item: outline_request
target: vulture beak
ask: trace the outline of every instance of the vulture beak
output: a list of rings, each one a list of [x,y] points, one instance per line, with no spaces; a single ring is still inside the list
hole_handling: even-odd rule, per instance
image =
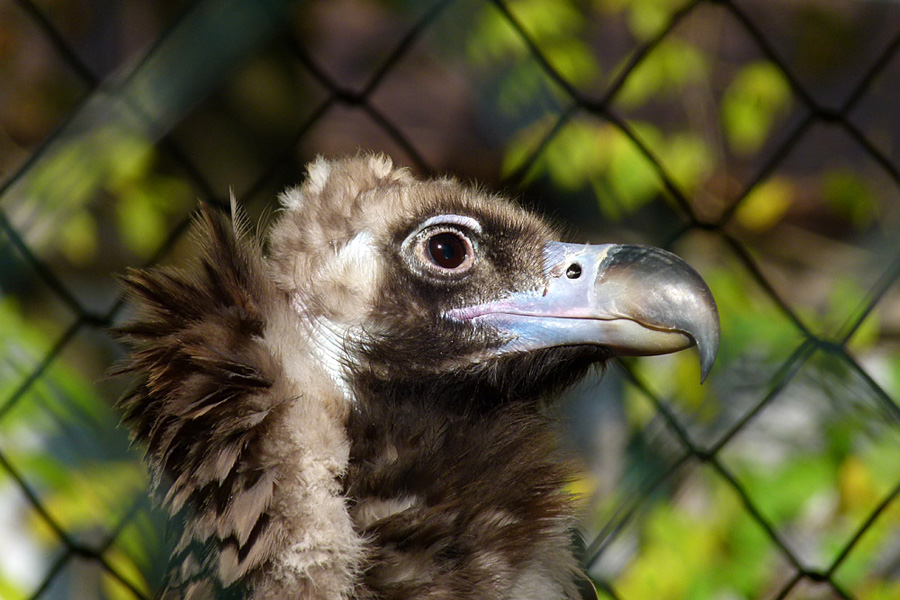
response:
[[[515,294],[496,301],[450,311],[450,318],[471,321],[499,331],[508,339],[498,350],[503,354],[553,347],[588,344],[603,345],[619,355],[654,355],[674,352],[696,345],[700,356],[701,381],[705,379],[715,359],[719,337],[718,313],[712,294],[700,275],[677,256],[657,248],[634,245],[584,245],[550,242],[543,249],[547,282],[543,289]]]

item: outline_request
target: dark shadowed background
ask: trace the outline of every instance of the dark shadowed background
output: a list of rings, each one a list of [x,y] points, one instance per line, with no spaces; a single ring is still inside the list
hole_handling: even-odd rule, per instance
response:
[[[309,0],[0,0],[0,598],[149,598],[162,577],[169,542],[164,519],[147,498],[148,478],[111,405],[127,383],[103,378],[122,351],[106,331],[127,316],[114,276],[131,266],[185,262],[193,251],[185,227],[200,200],[226,205],[230,190],[262,224],[277,208],[277,192],[302,180],[304,163],[314,157],[380,150],[422,175],[449,172],[508,192],[565,227],[570,241],[648,242],[680,253],[705,277],[718,301],[722,324],[721,354],[706,384],[700,387],[695,354],[625,361],[574,389],[560,409],[565,418],[559,434],[583,456],[583,475],[571,488],[584,497],[584,561],[603,600],[900,599],[900,85],[900,2],[856,0]]]

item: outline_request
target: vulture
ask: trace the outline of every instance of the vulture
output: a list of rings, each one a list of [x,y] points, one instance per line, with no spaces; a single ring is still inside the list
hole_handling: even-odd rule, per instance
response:
[[[572,531],[576,506],[566,488],[573,477],[571,462],[559,447],[549,402],[560,390],[615,356],[661,354],[697,346],[703,378],[714,361],[719,335],[717,309],[708,287],[690,266],[665,250],[634,245],[560,243],[550,225],[511,201],[449,177],[422,180],[382,155],[362,155],[310,163],[303,184],[280,195],[281,208],[263,240],[251,231],[232,200],[231,217],[209,207],[201,209],[193,230],[199,249],[191,267],[130,270],[123,278],[136,315],[118,329],[130,352],[116,370],[135,382],[118,403],[134,441],[144,446],[157,496],[176,526],[171,559],[161,598],[274,598],[324,600],[560,600],[580,597]]]

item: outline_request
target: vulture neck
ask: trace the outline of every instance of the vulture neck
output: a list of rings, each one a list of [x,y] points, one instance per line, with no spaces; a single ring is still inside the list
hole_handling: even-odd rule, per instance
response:
[[[563,489],[572,476],[571,467],[558,450],[553,422],[531,394],[517,395],[477,378],[425,378],[412,381],[374,379],[356,387],[356,403],[349,417],[350,463],[344,481],[345,494],[351,499],[351,516],[358,531],[371,542],[372,560],[364,575],[365,588],[400,598],[570,598],[577,568],[571,553],[572,504]]]

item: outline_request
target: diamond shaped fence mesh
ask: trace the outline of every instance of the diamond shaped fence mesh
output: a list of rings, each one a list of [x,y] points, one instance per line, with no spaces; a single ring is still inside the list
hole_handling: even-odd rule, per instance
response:
[[[302,165],[314,156],[380,151],[422,174],[450,172],[508,191],[563,224],[575,239],[652,243],[678,251],[703,274],[719,303],[723,330],[719,360],[705,385],[696,383],[696,358],[686,355],[624,361],[569,393],[562,436],[583,456],[584,476],[571,487],[584,497],[583,562],[602,599],[900,598],[900,240],[900,5],[888,2],[737,0],[457,0],[220,1],[0,0],[0,518],[0,596],[7,598],[151,598],[162,578],[167,555],[166,520],[147,498],[148,478],[112,406],[123,384],[103,376],[122,351],[106,332],[128,313],[113,276],[131,266],[178,262],[191,250],[186,227],[199,200],[226,206],[232,190],[252,215],[265,222],[280,190],[303,179]]]

